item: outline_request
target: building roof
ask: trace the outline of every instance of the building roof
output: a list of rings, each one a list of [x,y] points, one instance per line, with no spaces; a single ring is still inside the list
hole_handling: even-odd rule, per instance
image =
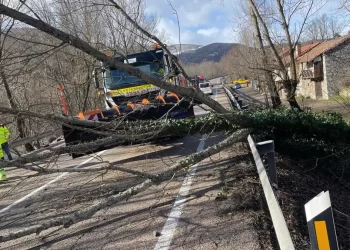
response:
[[[305,53],[297,59],[299,63],[309,62],[313,60],[320,55],[338,46],[349,39],[350,39],[350,34],[348,35],[331,40],[322,42],[317,46],[310,50],[309,52]]]
[[[294,58],[298,60],[298,59],[306,53],[313,49],[315,47],[319,45],[321,43],[319,42],[311,42],[313,43],[306,44],[302,44],[300,49],[300,53],[297,57],[295,54]],[[287,65],[291,62],[290,61],[289,50],[286,50],[282,52],[282,60],[286,66]]]

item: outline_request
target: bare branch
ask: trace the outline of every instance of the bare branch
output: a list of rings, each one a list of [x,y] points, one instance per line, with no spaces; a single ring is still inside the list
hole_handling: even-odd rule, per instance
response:
[[[108,56],[94,48],[79,38],[68,34],[40,20],[35,19],[25,14],[1,4],[0,5],[0,13],[8,16],[34,27],[66,43],[71,45],[105,63],[116,68],[121,69],[144,80],[144,81],[153,83],[154,85],[166,90],[195,99],[206,104],[218,113],[224,113],[228,112],[227,110],[214,100],[208,97],[203,93],[191,88],[185,88],[168,83],[141,71],[127,64],[120,62],[114,58]],[[149,35],[158,42],[160,40],[146,32]],[[115,1],[109,0],[114,3],[115,3],[117,7],[121,9],[119,5],[114,2]],[[170,52],[167,48],[163,48],[168,52]]]
[[[84,208],[71,214],[54,219],[48,220],[36,225],[30,226],[25,229],[0,236],[0,242],[7,241],[35,233],[38,234],[46,229],[63,225],[66,228],[73,224],[86,219],[94,215],[98,211],[104,208],[122,200],[127,199],[142,192],[151,186],[171,179],[174,174],[186,168],[191,164],[195,164],[208,157],[219,152],[224,149],[235,143],[246,139],[247,135],[252,131],[249,129],[243,129],[234,133],[223,141],[198,153],[193,154],[175,164],[169,169],[158,174],[156,180],[148,179],[141,183],[122,192],[115,195],[112,195],[104,199],[99,200],[92,205]]]

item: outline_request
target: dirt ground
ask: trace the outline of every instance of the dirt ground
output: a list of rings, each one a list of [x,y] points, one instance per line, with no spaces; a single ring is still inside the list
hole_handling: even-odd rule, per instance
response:
[[[235,144],[235,149],[231,149],[230,155],[236,161],[221,171],[222,186],[221,190],[218,194],[216,199],[219,204],[219,213],[222,216],[231,216],[236,213],[244,211],[244,215],[250,215],[253,223],[258,233],[260,248],[265,250],[278,249],[277,243],[271,219],[260,182],[255,163],[249,152],[249,147],[247,143]],[[237,156],[237,152],[241,152],[241,156]]]
[[[218,188],[215,190],[213,202],[207,204],[205,216],[210,216],[212,222],[217,221],[217,222],[224,221],[224,227],[220,230],[215,230],[216,233],[210,237],[219,243],[215,249],[245,249],[254,250],[262,249],[267,250],[278,249],[276,243],[274,232],[262,189],[255,164],[250,155],[247,143],[238,143],[221,153],[221,161],[215,163],[215,167],[209,171],[200,172],[198,178],[202,178],[208,174],[208,176],[219,176],[218,181]],[[223,239],[224,232],[230,234]],[[201,220],[199,214],[196,220]],[[214,224],[219,225],[222,223],[215,223]],[[204,250],[209,248],[200,248]]]
[[[300,105],[303,109],[311,109],[311,111],[319,112],[324,111],[330,111],[340,113],[346,120],[350,120],[350,101],[343,99],[336,98],[328,100],[315,100],[302,98],[298,98],[298,101]],[[265,102],[265,95],[259,92],[250,86],[248,87],[244,86],[238,91],[241,91],[246,94],[254,98],[263,102]],[[288,105],[288,103],[284,100],[281,101],[286,105]]]
[[[333,175],[332,166],[324,165],[320,162],[317,165],[316,159],[304,160],[293,160],[286,156],[278,155],[276,163],[278,170],[279,194],[278,199],[294,242],[296,249],[301,250],[311,249],[304,210],[304,204],[323,191],[329,191],[330,193],[334,217],[337,236],[338,237],[339,249],[350,249],[350,179],[345,177],[341,178]]]
[[[298,100],[300,105],[305,109],[307,108],[311,108],[311,111],[321,112],[322,111],[330,111],[340,113],[346,120],[350,120],[350,104],[347,100],[337,99],[323,100],[317,101],[319,100],[305,99],[301,99],[301,98]]]

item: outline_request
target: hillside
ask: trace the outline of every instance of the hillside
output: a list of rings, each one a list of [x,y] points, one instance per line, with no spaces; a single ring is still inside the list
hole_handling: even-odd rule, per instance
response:
[[[213,43],[208,45],[200,47],[194,50],[187,51],[181,54],[179,57],[184,63],[200,63],[206,61],[210,61],[219,62],[222,57],[230,51],[233,47],[237,47],[241,46],[240,44],[232,43]]]

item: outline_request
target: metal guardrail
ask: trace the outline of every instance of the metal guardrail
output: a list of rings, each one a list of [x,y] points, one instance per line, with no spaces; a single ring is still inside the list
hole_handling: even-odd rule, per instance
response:
[[[266,103],[265,103],[250,96],[236,89],[232,88],[231,87],[231,91],[238,95],[243,99],[244,99],[249,102],[253,103],[257,105],[266,107],[267,106]]]
[[[284,250],[295,250],[293,242],[285,220],[272,186],[278,188],[277,172],[275,160],[275,150],[273,140],[255,143],[251,135],[249,135],[248,140],[257,169],[259,177],[263,190],[277,238],[279,249]],[[307,223],[311,245],[313,250],[339,250],[333,215],[329,193],[330,192],[322,192],[304,205],[305,209]],[[236,90],[231,91],[227,87],[223,86],[231,103],[238,103],[233,93],[239,92],[243,95],[247,96],[251,99],[248,95]],[[268,173],[266,170],[261,158],[263,154],[267,154],[268,166]],[[266,107],[265,103],[255,100],[262,104]]]
[[[56,131],[49,131],[36,135],[33,136],[20,139],[10,142],[11,147],[17,147],[23,145],[27,143],[30,143],[34,141],[39,140],[46,137],[51,136],[57,136],[62,134],[62,132],[60,131],[54,130]]]
[[[279,246],[281,250],[294,250],[295,248],[289,231],[281,209],[278,202],[270,182],[269,177],[264,166],[261,158],[260,153],[256,146],[256,144],[249,134],[248,140],[257,168],[257,169],[266,200],[275,231]]]
[[[273,189],[271,185],[270,178],[276,186],[278,185],[277,180],[276,167],[274,159],[274,146],[273,141],[269,141],[256,144],[249,134],[248,140],[253,156],[257,169],[267,203],[275,231],[279,246],[281,250],[295,250],[293,242],[281,209],[278,202]],[[223,86],[224,89],[227,95],[236,106],[240,110],[242,110],[236,99],[232,93],[227,87]],[[265,168],[262,161],[260,154],[267,154],[268,154],[269,167],[269,171],[270,177],[269,177]]]
[[[227,87],[223,86],[223,88],[228,96],[232,104],[234,104],[238,110],[242,110],[241,106],[239,104],[236,99],[233,95],[232,93]]]
[[[273,185],[278,188],[277,174],[275,160],[275,152],[273,140],[255,143],[250,134],[248,140],[257,169],[271,217],[280,249],[293,250],[294,246],[281,209],[278,202],[273,189]],[[339,250],[338,242],[329,192],[322,192],[304,205],[311,246],[312,250]],[[267,154],[268,166],[268,172],[267,172],[261,159],[261,155],[265,154]]]

